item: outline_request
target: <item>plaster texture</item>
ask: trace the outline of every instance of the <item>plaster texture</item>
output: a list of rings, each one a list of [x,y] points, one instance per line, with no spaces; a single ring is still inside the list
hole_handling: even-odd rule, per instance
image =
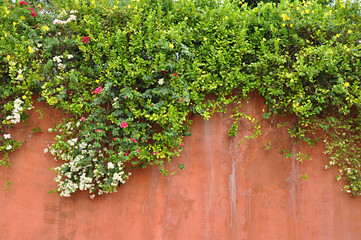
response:
[[[31,117],[28,125],[19,125],[11,132],[15,137],[24,141],[22,148],[11,154],[11,166],[7,168],[0,168],[0,183],[2,187],[5,183],[4,178],[13,183],[8,191],[0,190],[0,240],[85,240],[98,239],[111,240],[115,239],[140,240],[272,240],[361,240],[361,205],[360,198],[352,198],[340,191],[343,185],[335,180],[337,169],[324,170],[328,159],[322,152],[324,148],[323,143],[318,143],[312,148],[304,144],[296,144],[289,136],[285,127],[277,128],[276,123],[292,122],[292,117],[279,118],[274,121],[261,119],[265,106],[261,97],[253,95],[243,107],[244,111],[256,117],[262,125],[262,135],[255,140],[248,140],[237,147],[242,136],[251,134],[253,125],[247,120],[242,121],[237,137],[231,139],[228,134],[232,121],[227,114],[215,114],[209,121],[196,116],[191,127],[192,136],[185,139],[185,147],[180,157],[173,159],[172,164],[167,165],[168,169],[177,171],[177,174],[164,177],[156,168],[134,171],[128,182],[118,188],[118,193],[101,196],[91,200],[86,192],[80,192],[69,198],[62,198],[55,194],[49,194],[56,186],[53,180],[55,173],[49,169],[60,164],[52,159],[51,154],[44,154],[43,149],[53,142],[54,134],[46,131],[52,124],[60,121],[63,116],[60,112],[42,104],[35,104],[35,109],[28,113]],[[311,154],[313,160],[306,160],[302,165],[293,157],[289,159],[282,156],[279,152],[286,149]],[[42,128],[45,133],[31,133],[35,126]],[[44,108],[44,119],[39,118],[38,108]],[[177,162],[186,165],[184,170],[177,169]],[[308,174],[308,180],[300,179],[301,174]],[[265,149],[271,141],[271,149]]]

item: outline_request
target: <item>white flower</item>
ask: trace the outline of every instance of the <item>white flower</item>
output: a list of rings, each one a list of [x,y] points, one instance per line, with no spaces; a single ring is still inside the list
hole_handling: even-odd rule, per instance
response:
[[[67,19],[67,22],[69,22],[73,20],[74,22],[76,19],[76,15],[70,15],[69,19]]]
[[[53,56],[53,61],[59,63],[63,62],[62,61],[61,56],[55,56],[54,58]]]
[[[47,153],[49,151],[48,148],[45,148],[44,151],[44,153]]]
[[[61,63],[59,63],[58,66],[59,68],[64,69],[66,68],[66,65]]]
[[[6,150],[9,150],[13,148],[11,147],[13,146],[9,145],[6,147]]]
[[[74,14],[79,12],[76,10],[72,10],[71,9],[70,14]]]
[[[114,164],[112,162],[108,162],[108,169],[113,169],[114,168]]]
[[[56,24],[65,24],[68,22],[57,19],[55,19],[53,22],[54,26]]]
[[[159,85],[163,85],[164,83],[164,79],[162,78],[160,79],[159,79],[158,83]]]
[[[69,54],[67,56],[68,59],[72,59],[73,57],[73,55]]]
[[[11,138],[11,134],[5,134],[3,135],[5,139],[10,139]]]
[[[48,132],[52,132],[53,130],[54,129],[50,128],[49,127]]]
[[[95,195],[93,194],[89,196],[91,197],[89,198],[94,199]]]

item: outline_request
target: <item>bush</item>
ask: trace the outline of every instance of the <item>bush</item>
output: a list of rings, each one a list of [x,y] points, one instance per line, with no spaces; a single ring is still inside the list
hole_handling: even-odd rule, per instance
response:
[[[313,144],[314,138],[306,137],[306,133],[321,128],[327,129],[323,138],[330,139],[327,152],[333,154],[332,162],[340,165],[341,169],[353,169],[340,174],[349,182],[345,189],[353,195],[360,194],[358,155],[361,149],[356,145],[359,134],[360,80],[360,23],[359,6],[355,3],[337,3],[333,6],[325,6],[316,2],[283,1],[279,4],[263,3],[252,9],[243,4],[239,6],[228,1],[148,0],[126,1],[59,1],[35,3],[1,1],[0,6],[5,10],[0,20],[0,73],[4,86],[1,90],[1,117],[3,124],[0,132],[4,137],[0,139],[0,151],[6,154],[21,145],[7,136],[9,128],[26,117],[25,109],[31,108],[32,95],[39,96],[39,100],[66,112],[70,117],[50,131],[57,131],[56,143],[47,149],[54,157],[65,161],[57,170],[58,192],[63,196],[68,196],[78,190],[89,190],[92,196],[116,191],[116,187],[127,180],[133,167],[145,168],[151,165],[157,165],[165,175],[164,160],[170,161],[184,147],[183,137],[189,135],[190,125],[189,114],[199,114],[208,118],[214,106],[223,106],[237,98],[243,98],[256,89],[265,98],[270,110],[264,117],[286,112],[297,114],[299,122],[290,131],[291,135]],[[341,129],[352,146],[352,151],[345,151],[345,145],[340,145],[335,136]],[[213,94],[219,97],[214,101],[205,101],[206,94]],[[349,161],[350,154],[357,157]],[[234,127],[232,137],[238,131]],[[244,116],[238,111],[235,116]]]

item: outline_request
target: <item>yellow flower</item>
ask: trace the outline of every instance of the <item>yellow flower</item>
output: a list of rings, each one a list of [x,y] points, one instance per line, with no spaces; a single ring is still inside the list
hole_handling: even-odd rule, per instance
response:
[[[349,82],[347,82],[343,84],[345,85],[343,86],[349,87],[350,86]]]
[[[40,4],[38,4],[37,7],[40,8],[43,6]]]
[[[5,58],[9,59],[7,60],[10,61],[11,57],[10,55],[6,55],[8,56]]]
[[[49,27],[47,26],[43,26],[42,29],[44,32],[49,31]]]
[[[283,21],[290,20],[289,16],[285,14],[282,14],[281,16],[283,19]]]
[[[22,98],[25,99],[28,97],[25,95],[23,95]]]
[[[25,17],[23,16],[19,17],[23,20],[25,20]]]
[[[285,25],[287,24],[282,24],[283,27],[287,26]]]
[[[348,30],[347,34],[348,32],[349,34],[352,33],[352,30]]]
[[[206,37],[204,37],[204,41],[207,41],[209,39]]]
[[[293,27],[294,24],[290,24],[290,27]]]
[[[169,47],[173,49],[174,47],[175,46],[171,43],[169,43]]]
[[[308,14],[310,12],[309,9],[307,9],[304,11]]]
[[[30,46],[28,46],[28,49],[29,53],[33,53],[34,51],[34,49]]]
[[[14,22],[13,23],[14,28],[18,23]]]

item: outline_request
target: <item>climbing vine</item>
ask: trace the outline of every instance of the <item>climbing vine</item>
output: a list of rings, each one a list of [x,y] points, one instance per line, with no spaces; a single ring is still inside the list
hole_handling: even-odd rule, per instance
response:
[[[360,165],[361,148],[358,143],[360,132],[360,80],[361,62],[360,9],[358,3],[338,2],[329,6],[312,1],[283,1],[278,4],[266,3],[251,9],[245,4],[226,1],[186,0],[65,1],[18,1],[0,0],[0,74],[2,86],[0,90],[0,152],[3,157],[0,163],[8,166],[11,162],[7,155],[22,144],[11,137],[10,128],[26,118],[26,110],[32,108],[33,97],[65,112],[68,118],[48,131],[57,133],[56,142],[44,150],[63,162],[56,170],[57,191],[62,196],[69,196],[78,190],[90,191],[90,197],[112,192],[129,178],[132,169],[156,165],[165,174],[164,162],[179,154],[184,146],[183,138],[190,135],[190,115],[197,114],[209,118],[214,109],[221,109],[230,102],[236,102],[247,97],[251,92],[258,91],[265,99],[269,109],[264,118],[288,112],[297,116],[297,123],[289,129],[291,136],[312,144],[318,138],[326,141],[326,152],[330,157],[329,165],[337,165],[341,171],[338,179],[346,179],[345,191],[353,196],[361,194]],[[239,121],[245,118],[254,120],[236,108],[233,115],[235,122],[229,132],[231,138],[237,134]],[[261,134],[258,124],[251,138]],[[216,100],[205,97],[209,95],[217,96]]]

